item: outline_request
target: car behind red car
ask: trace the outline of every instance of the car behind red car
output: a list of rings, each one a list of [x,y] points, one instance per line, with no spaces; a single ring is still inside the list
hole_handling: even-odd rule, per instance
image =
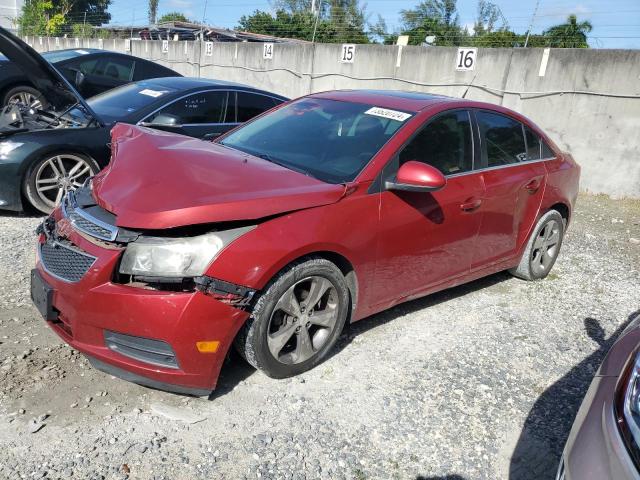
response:
[[[223,361],[233,343],[249,363],[272,377],[283,378],[308,370],[322,361],[335,343],[346,321],[355,321],[403,302],[507,269],[522,279],[533,280],[546,277],[556,260],[578,191],[579,166],[525,117],[499,106],[419,93],[384,91],[334,91],[307,96],[283,105],[230,132],[213,143],[129,125],[118,124],[112,132],[112,160],[108,167],[82,188],[67,195],[62,204],[40,227],[37,266],[32,275],[32,298],[51,327],[67,342],[88,356],[97,368],[143,385],[204,396],[214,389]]]

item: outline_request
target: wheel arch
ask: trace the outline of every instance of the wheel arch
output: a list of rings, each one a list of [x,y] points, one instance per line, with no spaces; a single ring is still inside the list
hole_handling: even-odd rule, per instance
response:
[[[555,210],[559,212],[562,217],[565,221],[565,229],[568,224],[570,219],[571,212],[570,208],[566,203],[562,202],[557,202],[549,207],[547,211],[551,210]]]
[[[348,319],[351,320],[358,304],[359,292],[359,285],[356,271],[351,261],[344,255],[334,250],[320,248],[301,252],[295,252],[292,256],[282,259],[276,267],[268,274],[268,278],[264,278],[261,282],[264,289],[274,277],[275,278],[282,272],[293,265],[313,258],[321,258],[329,261],[335,265],[342,273],[349,289],[350,301]]]
[[[23,205],[31,205],[26,191],[28,179],[31,174],[36,163],[47,155],[54,155],[67,153],[70,154],[80,155],[86,157],[95,163],[100,169],[100,165],[95,158],[83,149],[81,148],[69,147],[59,148],[57,145],[52,148],[48,148],[48,146],[44,146],[32,152],[27,159],[23,162],[20,175],[20,190],[22,202]]]

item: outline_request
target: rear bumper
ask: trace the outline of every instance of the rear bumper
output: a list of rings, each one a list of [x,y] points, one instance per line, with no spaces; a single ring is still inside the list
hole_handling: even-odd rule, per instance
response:
[[[614,402],[617,377],[595,377],[585,397],[578,413],[565,447],[563,458],[564,464],[564,480],[639,480],[640,476],[628,453],[617,426],[614,411]]]
[[[47,320],[48,325],[66,342],[86,355],[97,368],[118,377],[155,388],[203,396],[214,389],[227,351],[240,327],[248,316],[247,312],[225,304],[198,291],[182,293],[152,290],[112,283],[112,277],[122,250],[99,247],[81,237],[73,235],[74,244],[97,259],[84,276],[77,282],[67,282],[47,271],[39,258],[36,267],[44,281],[53,288],[52,304],[58,318]],[[110,348],[105,341],[105,331],[166,342],[175,354],[177,367],[169,368],[136,359]],[[217,351],[202,353],[197,349],[196,341],[219,341]]]

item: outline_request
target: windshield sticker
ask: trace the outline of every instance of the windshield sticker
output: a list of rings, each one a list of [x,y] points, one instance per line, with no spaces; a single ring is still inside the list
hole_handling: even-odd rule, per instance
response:
[[[413,115],[407,113],[388,109],[377,107],[373,107],[363,113],[370,115],[402,122],[406,120]]]
[[[144,89],[139,92],[139,94],[146,95],[154,98],[158,98],[168,92],[166,91],[159,91],[148,89]]]
[[[89,54],[91,52],[89,52],[85,50],[75,50],[75,52],[80,54],[85,55]]]

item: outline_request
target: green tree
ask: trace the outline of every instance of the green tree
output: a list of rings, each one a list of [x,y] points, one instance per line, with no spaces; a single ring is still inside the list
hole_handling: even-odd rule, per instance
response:
[[[157,15],[159,0],[148,0],[148,19],[150,24],[152,25],[156,24]]]
[[[80,38],[91,38],[93,35],[93,26],[89,24],[80,23],[76,23],[71,25],[71,32],[73,37]]]
[[[158,24],[169,22],[191,22],[183,13],[175,11],[177,12],[170,12],[163,15],[158,19]]]
[[[278,8],[275,15],[257,9],[252,15],[241,17],[238,23],[238,29],[255,33],[329,43],[370,43],[366,30],[366,15],[364,9],[359,6],[358,0],[317,0],[317,15],[311,12],[311,0],[278,0],[276,4]]]
[[[469,35],[459,24],[459,16],[457,10],[456,0],[424,0],[413,9],[401,10],[400,14],[402,23],[401,35],[409,35],[409,43],[413,45],[419,45],[424,43],[426,38],[431,36],[435,37],[434,45],[441,46],[449,46],[467,44]]]
[[[593,28],[592,24],[588,21],[578,22],[576,14],[571,14],[567,19],[566,23],[551,27],[543,32],[543,36],[547,41],[547,46],[558,48],[590,48],[587,39],[587,34],[591,32]]]
[[[48,21],[53,8],[51,1],[45,0],[26,0],[22,8],[21,14],[17,20],[18,29],[21,35],[41,36],[46,34]]]

